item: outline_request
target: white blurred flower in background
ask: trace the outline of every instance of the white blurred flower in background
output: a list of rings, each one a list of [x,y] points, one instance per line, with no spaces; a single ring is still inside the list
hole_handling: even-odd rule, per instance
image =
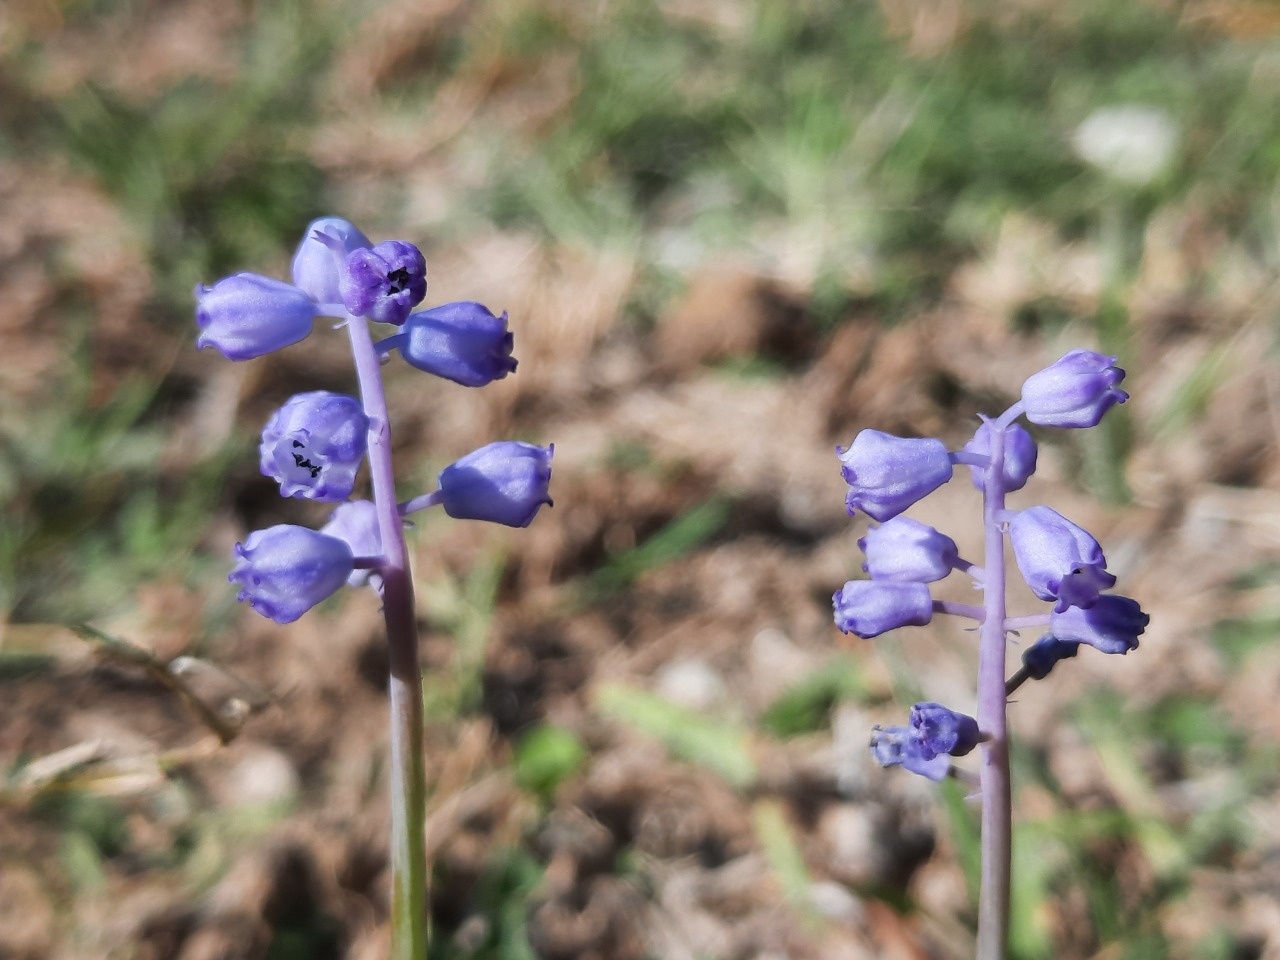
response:
[[[1135,187],[1149,184],[1165,171],[1173,159],[1180,133],[1177,124],[1168,112],[1159,108],[1140,104],[1128,104],[1097,109],[1088,116],[1075,131],[1072,144],[1078,156],[1115,180]]]

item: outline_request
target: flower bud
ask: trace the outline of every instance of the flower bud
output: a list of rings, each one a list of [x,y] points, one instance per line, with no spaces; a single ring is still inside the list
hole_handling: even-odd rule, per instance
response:
[[[897,516],[881,525],[869,529],[865,537],[857,541],[867,557],[862,569],[870,574],[873,580],[928,583],[945,578],[951,571],[958,557],[958,548],[954,541],[932,527],[904,516]]]
[[[398,347],[405,360],[416,368],[469,387],[481,387],[516,370],[517,361],[511,357],[514,335],[507,330],[507,313],[496,316],[480,303],[464,301],[447,304],[410,315],[402,328],[403,332],[380,342],[379,349],[384,351]]]
[[[1084,349],[1076,349],[1069,352],[1053,364],[1027,378],[1022,389],[1022,400],[1025,415],[1030,422],[1046,426],[1070,428],[1086,428],[1095,426],[1111,406],[1128,400],[1128,394],[1114,387],[1124,379],[1125,371],[1115,366],[1116,357],[1109,357]]]
[[[342,503],[332,513],[329,520],[320,530],[322,534],[342,540],[348,545],[354,557],[374,557],[382,555],[381,537],[376,508],[373,502],[361,499]],[[348,585],[358,587],[378,576],[377,571],[368,569],[354,569],[347,581]]]
[[[899,765],[912,772],[934,781],[944,780],[952,766],[947,754],[927,750],[917,731],[907,727],[896,726],[884,728],[875,726],[869,744],[873,759],[883,767]]]
[[[292,282],[321,305],[341,305],[343,301],[340,289],[340,269],[348,254],[357,249],[372,247],[371,242],[349,221],[335,217],[326,217],[311,221],[292,261]]]
[[[886,521],[897,515],[950,479],[953,468],[945,445],[935,438],[909,439],[896,437],[879,431],[865,429],[858,434],[848,449],[835,448],[842,465],[842,475],[850,489],[846,497],[847,510],[852,516],[858,508],[877,521]]]
[[[909,723],[919,738],[927,758],[941,754],[964,757],[981,741],[979,728],[975,719],[967,715],[953,711],[938,703],[932,702],[921,702],[912,707]]]
[[[196,319],[201,331],[196,342],[198,350],[212,345],[228,359],[235,361],[258,357],[302,340],[310,334],[317,306],[304,291],[278,280],[250,273],[240,273],[218,281],[213,287],[197,285],[195,292],[197,302]]]
[[[1138,638],[1145,630],[1151,619],[1133,599],[1121,596],[1108,595],[1099,597],[1096,603],[1087,609],[1072,607],[1062,612],[1052,614],[1050,618],[1050,632],[1061,641],[1072,641],[1089,644],[1104,653],[1124,654],[1138,646]]]
[[[548,492],[554,446],[542,447],[522,442],[505,441],[491,443],[463,457],[442,471],[439,476],[440,502],[447,514],[453,518],[489,521],[515,527],[527,527],[543,504],[553,504]]]
[[[921,583],[901,583],[888,581],[861,580],[848,582],[833,595],[834,621],[842,632],[855,634],[864,639],[869,639],[896,628],[909,625],[925,625],[931,621],[933,611],[932,600],[928,587]]]
[[[294,395],[274,414],[264,429],[260,446],[260,467],[262,474],[278,480],[282,496],[305,498],[325,502],[341,502],[351,495],[356,475],[366,452],[369,422],[359,401],[350,396],[323,391]]]
[[[1099,592],[1114,585],[1117,579],[1105,570],[1106,560],[1100,545],[1089,533],[1048,507],[1036,506],[1015,513],[1009,524],[1009,534],[1018,567],[1026,583],[1041,600],[1056,600],[1055,611],[1060,613],[1071,606],[1090,607],[1098,598]]]
[[[402,241],[386,241],[374,247],[357,249],[348,254],[340,270],[339,287],[343,304],[352,315],[365,316],[374,321],[399,325],[405,321],[413,307],[423,299],[427,290],[425,258],[416,246]]]
[[[1023,488],[1036,469],[1037,447],[1029,433],[1019,425],[1013,424],[1004,430],[1004,447],[1002,479],[1005,492],[1012,492]],[[989,422],[982,422],[973,438],[964,445],[963,450],[969,453],[990,457],[992,428]],[[975,489],[983,491],[985,487],[986,468],[969,465]]]
[[[1029,675],[1036,680],[1041,680],[1048,676],[1058,661],[1073,658],[1078,654],[1079,641],[1063,640],[1050,633],[1046,633],[1022,653],[1022,662]]]
[[[250,533],[244,544],[237,543],[234,550],[236,564],[227,579],[241,587],[236,599],[249,602],[256,611],[280,624],[293,622],[345,584],[353,569],[353,555],[345,542],[304,527],[292,525],[278,525]]]

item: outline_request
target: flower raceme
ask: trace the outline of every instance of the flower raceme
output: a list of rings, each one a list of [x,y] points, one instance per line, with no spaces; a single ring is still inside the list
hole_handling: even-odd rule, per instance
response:
[[[278,482],[281,495],[337,504],[329,521],[319,532],[287,523],[251,533],[234,551],[235,565],[229,579],[240,586],[239,598],[278,623],[290,623],[345,584],[382,586],[383,532],[404,513],[438,504],[452,517],[523,527],[548,503],[553,448],[509,441],[488,444],[442,471],[439,490],[405,502],[410,507],[352,498],[362,462],[370,455],[371,438],[388,428],[355,397],[325,390],[296,394],[272,415],[263,431],[259,451],[261,472]],[[310,224],[292,259],[291,283],[243,272],[197,289],[198,347],[213,346],[231,361],[259,357],[301,341],[312,333],[314,317],[326,315],[401,325],[402,331],[372,349],[385,355],[395,348],[412,367],[467,386],[482,386],[517,369],[507,317],[470,300],[412,313],[427,291],[425,258],[414,244],[395,240],[374,244],[350,222],[328,216]]]
[[[1021,416],[1038,425],[1077,428],[1095,426],[1110,407],[1129,399],[1117,386],[1125,375],[1112,357],[1076,349],[1025,381],[1020,400],[997,418],[985,418],[961,451],[950,452],[940,440],[901,438],[870,429],[860,431],[847,449],[837,447],[850,515],[860,511],[877,521],[859,541],[870,579],[850,581],[833,595],[834,620],[840,630],[868,639],[902,627],[930,624],[938,613],[965,616],[983,623],[984,658],[1002,664],[1006,639],[1013,627],[1047,623],[1049,631],[1025,652],[1023,670],[1011,684],[1046,677],[1058,661],[1074,657],[1083,644],[1112,655],[1134,649],[1150,618],[1133,599],[1105,594],[1117,582],[1095,537],[1046,505],[1011,511],[1004,506],[1005,496],[1023,488],[1035,473],[1038,447],[1029,433],[1016,420]],[[995,578],[1003,585],[1003,550],[979,567],[960,558],[955,541],[938,530],[901,514],[949,480],[956,463],[967,466],[983,499],[988,544],[1008,538],[1020,573],[1036,597],[1053,605],[1051,613],[1009,620],[1004,610],[1004,589],[981,607],[935,599],[929,586],[959,569],[971,575],[980,590]],[[983,738],[976,720],[927,701],[913,708],[909,727],[876,728],[871,745],[874,757],[885,766],[897,765],[935,780],[947,775],[951,761],[938,758],[966,756]],[[989,690],[986,701],[1002,709],[1002,691]],[[993,653],[985,653],[990,633]]]

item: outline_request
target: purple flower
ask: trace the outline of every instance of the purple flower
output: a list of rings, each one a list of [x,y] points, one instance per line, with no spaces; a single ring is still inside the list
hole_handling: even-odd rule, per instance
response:
[[[402,241],[387,241],[370,248],[358,248],[349,253],[341,267],[339,285],[342,302],[352,315],[365,316],[374,321],[399,325],[405,321],[413,307],[423,299],[427,290],[425,258],[416,246]]]
[[[341,503],[331,515],[329,521],[319,530],[322,534],[342,540],[348,545],[354,557],[374,557],[382,555],[381,539],[376,506],[372,501],[362,499]],[[379,576],[375,570],[363,569],[354,569],[346,582],[351,586],[359,586]]]
[[[1139,645],[1138,637],[1144,632],[1151,619],[1135,600],[1121,596],[1106,595],[1097,598],[1097,602],[1087,609],[1075,607],[1050,615],[1050,632],[1061,641],[1072,641],[1088,644],[1106,654],[1125,654]]]
[[[1060,613],[1071,606],[1089,607],[1097,600],[1099,592],[1114,586],[1116,578],[1105,570],[1106,560],[1100,545],[1089,533],[1048,507],[1036,506],[1015,513],[1009,524],[1009,533],[1017,564],[1027,584],[1040,599],[1057,601],[1053,610]]]
[[[322,305],[343,305],[343,299],[340,290],[340,268],[349,253],[373,245],[350,221],[335,217],[325,217],[313,221],[308,226],[292,261],[292,282]]]
[[[874,759],[883,767],[899,765],[912,772],[934,781],[944,780],[952,765],[947,754],[928,750],[915,729],[898,726],[884,728],[877,726],[873,728],[869,746]]]
[[[301,526],[278,525],[251,533],[244,544],[237,543],[234,550],[236,564],[227,579],[241,587],[236,599],[249,602],[256,611],[280,624],[293,622],[345,584],[353,569],[353,554],[344,541]]]
[[[886,521],[897,515],[950,479],[953,468],[945,445],[937,439],[909,439],[897,437],[867,428],[858,434],[848,449],[835,448],[842,465],[842,475],[850,489],[846,497],[847,510],[852,516],[858,508],[877,521]]]
[[[1128,400],[1128,394],[1115,388],[1125,377],[1125,370],[1114,366],[1117,357],[1108,357],[1089,350],[1077,349],[1069,352],[1053,364],[1029,377],[1023,385],[1022,400],[1025,415],[1030,422],[1046,426],[1084,428],[1095,426],[1111,406]]]
[[[553,503],[548,493],[554,445],[543,447],[517,441],[505,441],[491,443],[463,457],[443,470],[439,476],[440,503],[452,518],[482,520],[517,527],[528,526],[542,505]]]
[[[359,401],[350,396],[323,391],[294,395],[274,414],[264,429],[260,446],[260,467],[262,474],[278,480],[282,496],[305,498],[325,502],[340,502],[350,497],[356,475],[366,451],[369,422]]]
[[[496,316],[480,303],[463,301],[443,305],[410,315],[400,333],[381,341],[378,346],[382,353],[398,348],[406,361],[416,368],[469,387],[481,387],[516,370],[517,361],[511,357],[514,335],[507,330],[507,313]]]
[[[975,719],[967,715],[953,711],[936,702],[920,702],[912,707],[909,723],[921,742],[927,759],[940,754],[963,756],[971,752],[981,739],[978,725]]]
[[[228,359],[237,361],[258,357],[302,340],[310,334],[317,306],[304,291],[281,281],[250,273],[240,273],[220,280],[212,287],[197,285],[195,295],[197,302],[196,319],[201,331],[196,342],[198,349],[213,345]]]
[[[1004,430],[1003,485],[1006,492],[1012,492],[1023,488],[1036,469],[1037,447],[1029,432],[1015,423]],[[992,430],[990,423],[983,421],[973,438],[964,445],[963,451],[990,457]],[[986,469],[970,465],[974,487],[980,491],[984,490]]]
[[[1033,679],[1041,680],[1048,676],[1058,661],[1073,658],[1078,654],[1079,641],[1061,639],[1050,633],[1046,633],[1022,653],[1022,662],[1028,673]]]
[[[870,574],[873,580],[928,583],[945,578],[951,571],[958,557],[958,549],[954,541],[932,527],[904,516],[898,516],[868,530],[866,536],[857,542],[867,555],[862,569]]]
[[[928,624],[932,618],[933,608],[929,588],[924,583],[901,583],[889,581],[861,580],[848,582],[833,595],[834,618],[836,624],[842,632],[868,639],[902,626]]]

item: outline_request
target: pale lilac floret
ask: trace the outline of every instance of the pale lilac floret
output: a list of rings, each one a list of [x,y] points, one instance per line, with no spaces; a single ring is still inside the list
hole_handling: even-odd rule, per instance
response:
[[[1004,451],[1002,477],[1005,492],[1012,492],[1023,488],[1036,469],[1038,448],[1028,432],[1018,424],[1012,424],[1004,430]],[[992,426],[985,420],[963,448],[964,452],[990,457]],[[986,468],[970,465],[973,484],[980,491],[985,489]]]
[[[291,397],[272,417],[264,429],[260,446],[260,469],[263,474],[277,479],[282,496],[305,498],[325,502],[341,502],[351,495],[356,475],[365,455],[369,422],[359,401],[351,396],[324,391],[313,391]]]
[[[848,582],[833,595],[834,620],[837,626],[844,632],[868,639],[903,626],[928,624],[932,620],[933,608],[929,589],[924,583],[903,583],[887,581],[861,580]]]
[[[439,476],[439,501],[448,515],[457,519],[475,519],[517,527],[529,526],[542,505],[553,503],[548,494],[554,445],[546,447],[515,441],[502,441],[489,444],[463,457],[443,470]]]
[[[362,499],[341,503],[330,516],[329,521],[319,530],[322,534],[346,541],[354,557],[376,557],[382,554],[381,538],[376,506],[372,501]],[[381,577],[374,569],[354,569],[346,582],[351,586],[359,586],[372,581],[376,587]]]
[[[1125,376],[1125,371],[1115,366],[1116,357],[1110,357],[1084,349],[1076,349],[1069,352],[1053,364],[1028,378],[1023,385],[1022,400],[1025,415],[1030,422],[1046,426],[1073,428],[1088,428],[1096,425],[1111,407],[1128,399],[1128,394],[1116,388]]]
[[[304,291],[282,281],[250,273],[240,273],[217,281],[212,287],[197,285],[195,292],[197,303],[196,318],[200,331],[196,343],[199,350],[212,345],[228,359],[237,361],[255,358],[300,341],[309,335],[317,312],[316,305]]]
[[[920,738],[918,731],[908,727],[896,726],[886,728],[877,726],[873,728],[869,745],[873,758],[883,767],[900,765],[912,772],[934,781],[944,780],[952,766],[947,754],[928,750]]]
[[[1087,609],[1072,607],[1062,612],[1052,614],[1050,618],[1050,632],[1061,641],[1073,641],[1090,645],[1104,653],[1113,654],[1124,654],[1140,645],[1138,638],[1143,632],[1151,619],[1134,599],[1121,596],[1107,595],[1098,598],[1096,603]]]
[[[899,516],[871,528],[859,544],[867,556],[862,568],[870,574],[873,580],[926,583],[943,579],[950,573],[957,561],[958,549],[954,541],[934,528],[904,516]]]
[[[1071,606],[1089,607],[1097,600],[1099,592],[1113,586],[1117,579],[1106,571],[1106,560],[1100,545],[1089,533],[1047,506],[1035,506],[1015,513],[1009,523],[1009,533],[1017,564],[1026,582],[1039,599],[1055,601],[1055,611],[1060,613]]]
[[[964,756],[973,750],[981,740],[978,724],[973,717],[951,710],[937,702],[920,702],[912,707],[909,722],[911,728],[916,732],[927,758],[940,754],[955,756]]]
[[[516,369],[517,361],[511,356],[514,339],[508,328],[506,312],[497,317],[483,305],[475,302],[463,301],[446,304],[410,315],[400,333],[379,342],[378,347],[382,354],[397,348],[408,363],[421,370],[469,387],[479,387],[505,377]]]
[[[347,256],[354,250],[371,247],[371,241],[349,221],[336,217],[325,217],[313,221],[308,226],[292,260],[292,282],[313,298],[320,305],[341,307],[343,302],[340,290],[340,269]]]
[[[951,479],[953,467],[946,448],[941,441],[931,438],[914,439],[898,437],[867,428],[858,434],[848,449],[835,448],[842,465],[842,475],[850,488],[846,497],[846,508],[851,515],[859,509],[878,521],[888,521]]]
[[[386,241],[371,248],[359,248],[349,253],[340,270],[339,287],[343,304],[350,313],[378,322],[400,325],[408,318],[413,307],[423,300],[427,288],[425,259],[417,246],[403,241]]]
[[[293,622],[314,606],[330,596],[346,583],[353,569],[353,554],[344,541],[301,526],[278,525],[251,533],[243,544],[237,543],[234,550],[236,564],[227,579],[241,587],[236,599],[249,602],[256,611],[280,624]]]

